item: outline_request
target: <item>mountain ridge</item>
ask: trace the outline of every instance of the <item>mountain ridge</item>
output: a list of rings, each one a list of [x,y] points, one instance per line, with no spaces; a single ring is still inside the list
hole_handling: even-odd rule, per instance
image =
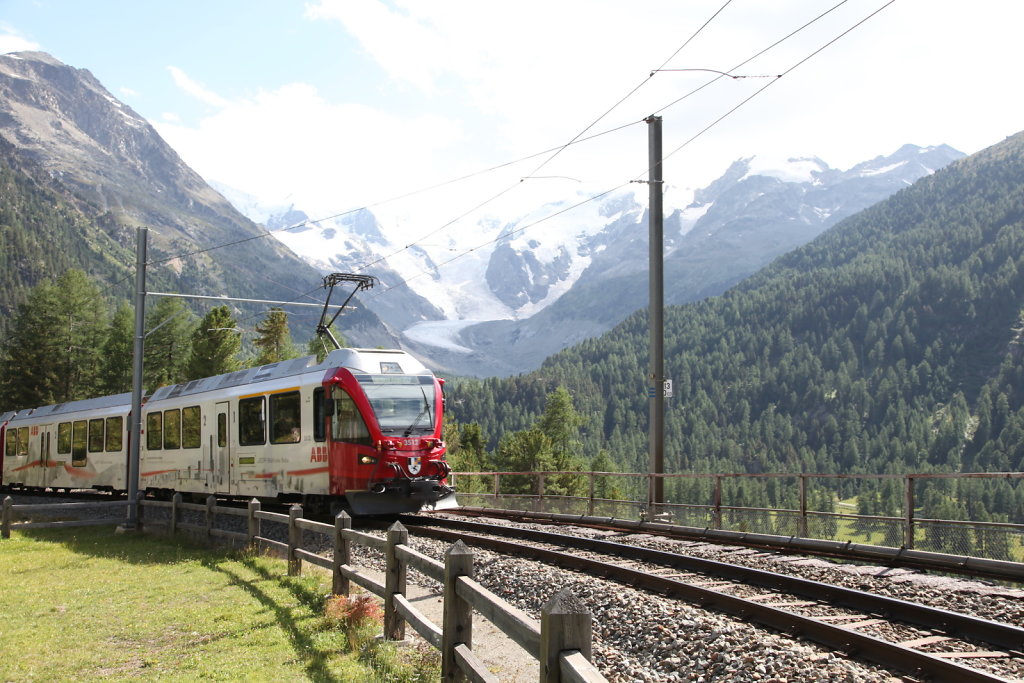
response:
[[[578,209],[582,217],[561,216],[554,224],[534,217],[557,215],[572,202],[556,203],[510,221],[482,222],[472,234],[492,235],[490,245],[461,246],[453,237],[444,248],[469,257],[460,261],[461,280],[437,269],[443,251],[386,241],[387,229],[365,209],[357,212],[374,230],[356,229],[350,217],[304,227],[299,235],[286,230],[276,234],[295,251],[323,269],[356,270],[371,263],[391,289],[375,301],[382,317],[403,334],[403,343],[440,370],[475,376],[511,375],[538,367],[545,357],[582,339],[603,333],[647,303],[647,218],[645,205],[630,193],[620,193]],[[886,197],[963,155],[947,145],[923,147],[907,144],[890,155],[878,156],[842,172],[813,157],[766,162],[756,156],[737,159],[721,176],[665,216],[665,303],[677,304],[719,294],[785,252],[809,241],[838,221]],[[281,225],[272,212],[250,209],[253,216]],[[466,295],[454,309],[445,303],[451,290]],[[308,218],[304,212],[287,206],[286,216]]]

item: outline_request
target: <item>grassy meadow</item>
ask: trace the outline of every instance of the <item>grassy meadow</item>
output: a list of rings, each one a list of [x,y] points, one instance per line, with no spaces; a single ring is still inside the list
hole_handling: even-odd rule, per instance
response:
[[[113,527],[90,527],[61,530],[15,531],[9,540],[0,540],[0,632],[0,681],[51,681],[117,679],[289,681],[436,681],[439,677],[439,658],[433,649],[401,648],[374,637],[382,631],[376,598],[331,598],[328,574],[310,567],[304,577],[288,577],[283,560],[246,553],[227,553],[139,534],[115,534]]]

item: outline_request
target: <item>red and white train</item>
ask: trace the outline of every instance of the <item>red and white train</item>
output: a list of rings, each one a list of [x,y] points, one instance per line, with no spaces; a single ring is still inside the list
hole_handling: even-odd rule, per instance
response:
[[[158,495],[180,492],[202,498],[209,495],[293,502],[332,512],[344,508],[356,515],[380,515],[456,506],[442,439],[443,381],[404,351],[341,348],[330,353],[320,364],[311,356],[156,389],[143,403],[138,490]],[[3,466],[0,486],[7,490],[74,489],[127,490],[131,394],[120,394],[0,414],[0,446]]]

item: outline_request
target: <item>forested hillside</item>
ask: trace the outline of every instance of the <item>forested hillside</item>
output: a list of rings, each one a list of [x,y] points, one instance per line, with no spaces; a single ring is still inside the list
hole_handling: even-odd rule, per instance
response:
[[[30,178],[37,174],[19,172],[18,166],[30,163],[16,156],[11,145],[0,138],[0,274],[0,338],[6,332],[18,304],[26,300],[31,289],[45,279],[74,267],[83,269],[105,280],[114,282],[131,274],[126,265],[134,262],[134,254],[88,219],[74,206],[55,192],[39,185]],[[130,281],[121,294],[128,295],[131,285]]]
[[[952,165],[833,228],[806,247],[794,251],[720,297],[665,311],[666,375],[674,380],[675,396],[666,405],[666,471],[901,472],[939,470],[1019,470],[1024,468],[1024,380],[1020,344],[1024,290],[1024,133]],[[645,471],[647,459],[647,317],[641,311],[607,334],[554,355],[535,373],[502,380],[450,382],[449,406],[460,425],[475,423],[492,447],[502,435],[537,424],[550,391],[564,385],[586,421],[582,431],[584,457],[594,458],[603,448],[622,471]]]

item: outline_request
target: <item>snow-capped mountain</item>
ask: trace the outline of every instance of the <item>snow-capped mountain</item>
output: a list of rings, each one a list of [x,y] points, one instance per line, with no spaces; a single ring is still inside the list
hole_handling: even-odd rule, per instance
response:
[[[378,277],[378,286],[360,296],[365,305],[403,335],[403,343],[443,371],[481,376],[513,374],[537,368],[545,357],[571,344],[602,333],[647,304],[648,234],[645,201],[630,192],[609,196],[562,211],[586,199],[584,194],[509,220],[487,219],[436,233],[425,240],[409,243],[406,225],[384,225],[367,209],[314,223],[298,206],[263,208],[251,197],[218,187],[238,209],[270,230],[285,244],[322,272],[362,272]],[[879,157],[842,172],[815,158],[776,160],[753,157],[737,160],[713,184],[689,194],[668,187],[666,197],[665,223],[665,295],[667,304],[679,304],[718,294],[787,251],[804,244],[840,220],[883,199],[963,155],[947,145],[923,148],[908,144],[890,156]]]

